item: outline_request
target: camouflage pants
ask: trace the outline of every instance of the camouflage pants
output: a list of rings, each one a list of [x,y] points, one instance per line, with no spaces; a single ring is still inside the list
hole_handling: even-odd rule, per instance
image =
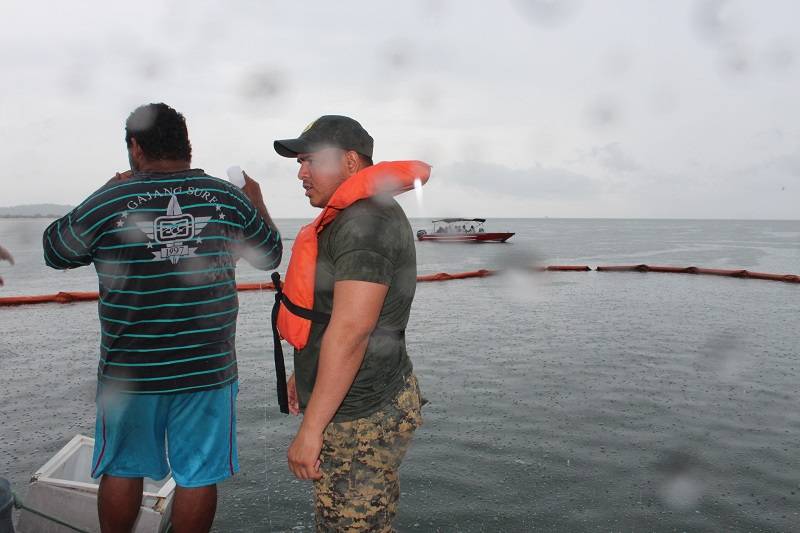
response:
[[[368,417],[340,423],[331,422],[324,432],[321,456],[323,477],[315,483],[315,510],[317,531],[322,533],[395,532],[392,523],[396,514],[400,494],[398,470],[411,441],[415,429],[422,424],[420,390],[414,374],[408,377],[404,387],[390,404]]]

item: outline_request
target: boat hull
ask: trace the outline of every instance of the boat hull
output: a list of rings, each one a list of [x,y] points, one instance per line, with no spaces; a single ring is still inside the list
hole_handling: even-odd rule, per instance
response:
[[[481,233],[460,233],[456,234],[450,233],[438,233],[430,234],[426,233],[418,236],[419,241],[441,242],[445,243],[460,242],[471,242],[475,243],[490,242],[505,242],[512,237],[515,233],[493,232],[494,233],[485,232]]]

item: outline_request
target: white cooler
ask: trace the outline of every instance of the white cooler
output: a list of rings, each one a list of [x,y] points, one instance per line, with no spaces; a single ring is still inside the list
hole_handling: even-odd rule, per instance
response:
[[[94,439],[80,435],[76,436],[35,473],[31,480],[25,500],[25,505],[84,530],[95,532],[100,532],[97,510],[97,493],[99,480],[92,480],[91,475]],[[160,481],[144,479],[142,504],[134,533],[162,533],[168,528],[175,483],[172,476]],[[70,529],[23,510],[20,514],[17,526],[18,533],[75,533]]]

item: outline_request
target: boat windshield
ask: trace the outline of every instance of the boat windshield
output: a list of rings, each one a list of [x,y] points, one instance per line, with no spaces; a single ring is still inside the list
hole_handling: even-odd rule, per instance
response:
[[[442,219],[442,220],[433,220],[434,230],[435,233],[475,233],[484,231],[483,226],[485,219]]]

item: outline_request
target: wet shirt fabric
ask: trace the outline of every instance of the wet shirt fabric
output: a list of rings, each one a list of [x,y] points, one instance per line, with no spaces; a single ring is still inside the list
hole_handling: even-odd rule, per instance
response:
[[[319,234],[313,310],[330,314],[333,306],[333,288],[336,281],[351,280],[378,283],[389,287],[379,318],[376,331],[370,338],[363,361],[352,386],[333,419],[337,422],[366,417],[388,404],[403,386],[412,369],[403,334],[407,324],[416,287],[416,256],[413,232],[406,215],[393,198],[371,198],[356,202],[344,210]],[[326,326],[313,322],[307,345],[301,350],[295,350],[294,361],[296,384],[301,407],[305,407],[310,397],[316,377],[322,339]]]
[[[209,176],[197,169],[174,173],[135,173],[129,180],[105,185],[70,213],[50,225],[43,234],[44,257],[47,265],[61,270],[94,263],[99,279],[99,313],[102,333],[98,378],[105,385],[130,393],[170,393],[199,391],[226,386],[237,379],[235,340],[238,301],[235,280],[236,261],[243,256],[255,267],[266,271],[279,265],[283,247],[278,233],[271,229],[242,191],[223,180]]]

